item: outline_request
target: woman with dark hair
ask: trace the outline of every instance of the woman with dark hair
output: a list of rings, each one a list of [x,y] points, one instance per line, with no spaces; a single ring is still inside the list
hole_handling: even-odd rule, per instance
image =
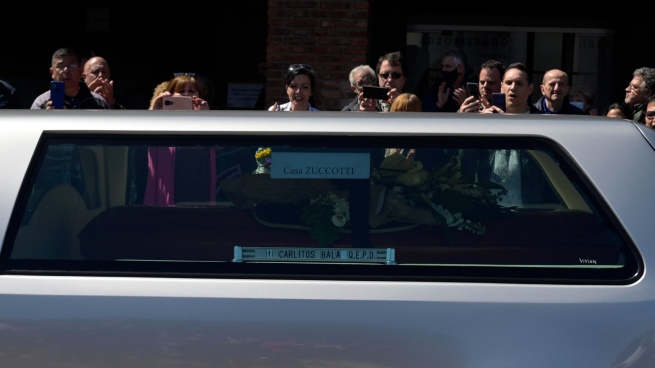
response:
[[[618,101],[620,102],[615,102],[609,105],[606,111],[605,116],[609,117],[626,119],[631,120],[633,119],[633,115],[632,108],[626,103],[622,101]]]
[[[311,106],[310,100],[314,93],[315,87],[315,77],[313,68],[307,64],[293,64],[289,66],[285,80],[287,94],[289,98],[289,102],[279,105],[276,101],[267,111],[321,111]]]

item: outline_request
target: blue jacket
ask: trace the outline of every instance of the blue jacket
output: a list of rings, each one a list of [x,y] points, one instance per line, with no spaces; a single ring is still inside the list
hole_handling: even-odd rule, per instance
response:
[[[547,109],[545,103],[545,96],[542,96],[537,102],[532,105],[537,108],[542,114],[562,114],[583,115],[587,114],[581,109],[571,104],[567,96],[564,100],[562,106],[559,111],[553,112]]]

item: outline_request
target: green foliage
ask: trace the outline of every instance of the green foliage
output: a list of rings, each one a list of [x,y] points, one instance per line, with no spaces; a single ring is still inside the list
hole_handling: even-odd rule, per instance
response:
[[[323,247],[329,246],[341,237],[343,233],[340,228],[334,222],[333,218],[336,216],[343,216],[344,219],[348,219],[348,205],[343,198],[339,198],[333,194],[329,194],[316,198],[303,208],[301,218],[304,223],[312,227],[311,232],[311,236],[316,239],[319,245]]]

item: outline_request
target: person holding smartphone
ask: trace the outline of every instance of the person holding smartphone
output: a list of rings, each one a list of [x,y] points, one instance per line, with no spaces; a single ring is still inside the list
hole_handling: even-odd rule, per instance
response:
[[[73,48],[60,48],[53,53],[51,61],[50,73],[53,81],[64,82],[64,109],[109,109],[109,106],[104,98],[99,94],[91,91],[82,80],[82,72],[79,54]],[[55,109],[51,97],[51,90],[49,89],[37,97],[31,105],[31,109]]]
[[[506,107],[506,111],[499,107],[492,105],[479,112],[483,113],[497,113],[520,114],[542,114],[534,105],[530,104],[530,100],[533,90],[532,73],[526,65],[519,62],[509,64],[503,76],[501,86],[501,93],[505,94]]]
[[[501,62],[491,59],[484,62],[481,66],[479,75],[478,90],[478,97],[472,96],[469,92],[469,97],[466,98],[460,107],[459,112],[464,113],[478,113],[482,110],[491,106],[493,93],[501,93],[501,83],[502,77],[505,71],[505,67]]]
[[[360,101],[359,108],[360,111],[381,111],[386,112],[390,111],[391,106],[393,102],[398,96],[404,92],[404,88],[407,78],[405,63],[403,54],[399,51],[394,51],[381,56],[378,60],[376,68],[376,73],[378,77],[378,86],[388,88],[387,99],[380,99],[366,98],[362,92],[359,97]]]
[[[196,78],[195,73],[174,73],[174,77],[167,83],[165,90],[152,100],[149,110],[159,110],[164,109],[164,96],[189,96],[192,100],[191,110],[209,110],[209,105],[205,97],[202,93],[202,86],[200,81]]]
[[[359,97],[363,92],[363,88],[366,86],[377,86],[377,80],[375,71],[368,65],[360,65],[353,68],[349,74],[349,80],[352,90],[355,94],[354,99],[347,105],[340,111],[359,111]]]
[[[143,205],[173,205],[178,202],[201,201],[214,202],[216,197],[216,147],[200,147],[152,146],[147,148],[147,155],[148,175],[146,179]],[[174,77],[169,81],[158,85],[154,93],[164,90],[151,100],[151,104],[148,110],[163,110],[165,100],[169,97],[187,97],[191,99],[191,105],[184,108],[188,110],[210,110],[206,97],[206,91],[195,73],[174,73]]]

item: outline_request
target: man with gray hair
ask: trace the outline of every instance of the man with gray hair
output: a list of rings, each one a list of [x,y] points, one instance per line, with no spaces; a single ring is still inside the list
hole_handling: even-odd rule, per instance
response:
[[[341,111],[359,111],[359,96],[363,91],[363,86],[368,85],[377,85],[376,80],[377,80],[375,71],[368,65],[359,65],[352,69],[349,75],[349,79],[352,90],[356,95],[352,102],[345,106]]]
[[[629,84],[625,90],[625,102],[633,109],[633,121],[643,124],[645,124],[646,99],[655,94],[655,68],[643,67],[637,69],[633,73],[633,77]]]

